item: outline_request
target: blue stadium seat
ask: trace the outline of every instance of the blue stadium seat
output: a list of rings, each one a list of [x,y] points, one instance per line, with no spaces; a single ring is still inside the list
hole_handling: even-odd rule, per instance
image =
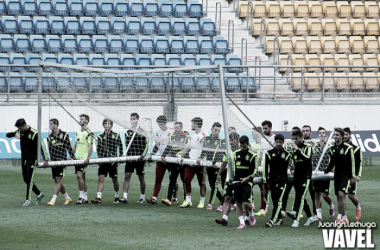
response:
[[[201,30],[200,23],[196,18],[187,18],[185,19],[186,25],[186,30],[188,35],[199,35],[201,34]]]
[[[14,49],[14,42],[11,36],[9,35],[0,34],[0,52],[4,52],[13,51]]]
[[[143,16],[144,12],[144,8],[143,3],[138,0],[129,0],[128,5],[129,3],[129,15],[135,17]]]
[[[241,60],[237,55],[231,54],[227,54],[226,57],[226,61],[228,66],[241,66],[242,64]],[[230,72],[241,72],[244,70],[240,67],[235,67],[237,68],[228,68],[227,70]]]
[[[44,37],[41,35],[30,35],[30,39],[31,49],[32,52],[44,52],[46,48],[46,43]]]
[[[37,92],[38,88],[38,79],[36,74],[34,73],[29,72],[25,72],[22,74],[24,85],[25,83],[25,90],[28,92]]]
[[[73,57],[69,54],[63,53],[58,53],[58,57],[57,58],[59,63],[62,64],[70,65],[74,65],[74,61]],[[59,69],[61,70],[59,71],[67,71],[70,69],[63,67]]]
[[[111,33],[111,24],[108,18],[106,17],[96,17],[95,20],[97,32],[97,34],[107,34]]]
[[[103,73],[103,78],[104,90],[106,90],[108,92],[118,92],[119,87],[119,83],[120,84],[118,79],[119,79],[118,75],[113,73]]]
[[[149,18],[150,17],[146,18],[141,18],[140,21],[141,19],[142,30],[142,34],[147,35],[152,34],[156,34],[157,31],[156,26],[155,20],[153,18]]]
[[[145,54],[138,54],[137,53],[136,58],[137,65],[141,66],[151,66],[152,64],[150,56],[149,56]],[[149,69],[149,67],[148,68],[142,67],[138,69]]]
[[[200,66],[208,66],[212,65],[211,58],[207,55],[198,54],[197,56],[196,54],[197,65]]]
[[[220,65],[224,66],[227,65],[226,60],[223,55],[218,55],[215,54],[211,55],[212,66],[213,65]]]
[[[25,35],[18,34],[13,36],[15,48],[16,52],[25,52],[30,51],[30,42],[27,36]]]
[[[8,84],[7,82],[8,76],[4,76],[4,75],[1,71],[0,73],[0,92],[6,92],[8,88]]]
[[[53,0],[54,11],[56,16],[68,16],[69,12],[69,8],[67,2],[63,0],[55,1]]]
[[[99,92],[103,91],[103,77],[101,76],[97,73],[91,73],[90,75],[89,84],[89,88],[91,88],[91,92]]]
[[[158,36],[159,35],[171,34],[172,32],[170,20],[169,20],[166,18],[156,18],[156,24]]]
[[[41,59],[38,53],[26,53],[25,57],[26,59],[26,63],[29,65],[34,65],[31,67],[27,67],[27,71],[36,71],[38,70],[39,62]]]
[[[89,36],[85,35],[78,35],[77,37],[78,51],[84,53],[89,52],[93,52],[93,45],[92,41]]]
[[[33,18],[33,22],[36,34],[49,34],[50,32],[50,26],[49,22],[45,17],[35,16]]]
[[[154,48],[153,39],[149,36],[139,36],[139,45],[140,53],[152,53],[154,52]]]
[[[181,60],[177,54],[166,54],[166,61],[167,65],[174,66],[181,66],[182,64],[181,65]]]
[[[13,92],[23,92],[25,88],[25,87],[22,76],[19,73],[15,72],[10,72],[9,74],[10,76],[9,81],[10,79],[10,84],[9,82],[10,87],[10,91]]]
[[[158,2],[159,10],[159,15],[162,17],[169,17],[173,16],[173,7],[172,3],[168,0],[161,0]]]
[[[212,18],[201,18],[200,21],[200,23],[202,31],[202,35],[216,35],[215,23],[210,19]]]
[[[96,34],[96,26],[94,21],[93,18],[89,17],[80,17],[80,21],[82,29],[82,34]]]
[[[166,66],[166,60],[164,56],[165,55],[159,54],[151,54],[151,60],[153,65],[158,66]]]
[[[97,1],[93,0],[83,0],[84,11],[84,15],[87,16],[94,16],[98,15],[99,11],[99,9]]]
[[[19,29],[19,33],[24,34],[34,34],[34,27],[32,19],[28,16],[18,16],[17,20],[18,20]]]
[[[193,36],[185,36],[184,39],[184,41],[186,53],[199,53],[199,44],[197,39]]]
[[[114,15],[119,17],[128,15],[128,12],[129,8],[128,3],[124,0],[115,0],[113,1],[114,9]]]
[[[102,66],[106,65],[105,62],[103,55],[97,54],[89,54],[89,56],[90,64],[96,66]]]
[[[104,54],[104,58],[106,63],[106,65],[111,66],[120,66],[121,64],[119,56],[114,54]],[[112,67],[114,68],[110,68],[108,69],[120,70],[120,67]]]
[[[134,53],[139,51],[139,44],[138,39],[134,36],[124,36],[123,38],[125,50],[126,53]]]
[[[169,53],[170,51],[169,43],[168,39],[164,36],[154,36],[154,42],[155,52],[158,53]]]
[[[83,3],[81,1],[77,1],[73,0],[75,1],[70,1],[68,2],[69,8],[69,14],[72,16],[83,16],[84,14],[84,10]]]
[[[48,73],[42,73],[42,91],[45,92],[54,92],[56,89],[56,82],[52,74]]]
[[[184,43],[182,39],[180,37],[170,36],[169,39],[169,44],[171,49],[171,53],[184,53],[185,49],[184,48]]]
[[[181,57],[181,64],[184,66],[197,66],[197,62],[195,57],[191,54],[182,54]]]
[[[34,15],[38,15],[38,10],[37,3],[34,1],[26,1],[25,3],[24,1],[23,8],[23,14],[25,15],[29,15],[33,16]],[[1,5],[0,7],[1,9]]]
[[[143,1],[144,7],[144,15],[148,17],[155,17],[159,15],[159,10],[158,3],[154,0],[145,0]]]
[[[198,42],[200,50],[200,53],[214,53],[214,49],[212,41],[209,37],[203,36],[199,36],[198,38]]]
[[[146,75],[148,74],[142,73],[135,73],[134,75],[133,73],[134,83],[136,91],[145,91],[150,89],[150,78]]]
[[[46,15],[52,15],[53,13],[53,7],[51,2],[49,1],[40,1],[38,7],[39,15],[43,16]]]
[[[196,73],[196,78],[195,76],[197,90],[204,91],[206,90],[210,90],[210,80],[209,76],[205,73]]]
[[[48,20],[49,20],[50,28],[50,33],[53,34],[65,34],[65,25],[63,19],[60,17],[54,16],[50,16]]]
[[[77,92],[88,92],[89,90],[89,78],[87,75],[87,73],[72,73],[71,76],[71,83],[74,88]]]
[[[58,63],[58,60],[55,54],[47,53],[42,53],[42,61],[52,63]],[[45,71],[53,71],[57,70],[57,68],[53,66],[49,67],[45,67]]]
[[[111,17],[111,20],[110,18],[112,33],[115,34],[125,34],[126,30],[126,23],[122,17]]]
[[[75,53],[73,57],[74,60],[74,64],[77,65],[82,66],[86,66],[90,65],[90,61],[87,55],[83,54],[81,54]]]
[[[194,91],[196,87],[196,82],[194,76],[193,76],[189,73],[177,73],[178,79],[179,77],[179,82],[182,90],[184,91],[188,91],[190,90]]]
[[[4,33],[3,32],[3,29],[1,19],[0,21],[0,34]]]
[[[10,60],[11,64],[18,65],[26,65],[26,60],[25,56],[21,53],[11,53],[10,56]],[[11,70],[16,71],[21,71],[26,70],[26,67],[24,66],[15,66],[11,67]]]
[[[10,15],[21,15],[22,13],[22,9],[21,2],[19,1],[10,1],[8,2],[7,3],[7,14]]]
[[[92,43],[94,47],[94,51],[95,53],[99,53],[108,52],[109,47],[107,38],[103,35],[94,35],[92,38]]]
[[[167,79],[168,78],[168,74],[166,73],[153,73],[150,75],[151,81],[151,90],[154,91],[158,91],[162,92],[165,91]]]
[[[99,7],[99,14],[102,16],[106,16],[115,14],[114,13],[114,7],[112,2],[108,0],[100,0],[98,1]]]
[[[58,92],[66,92],[72,88],[71,79],[70,75],[68,73],[64,72],[59,72],[54,74],[54,78],[56,83],[56,87]]]
[[[61,38],[62,40],[63,52],[77,52],[78,50],[78,44],[76,38],[72,35],[62,35]]]
[[[81,34],[81,26],[77,18],[75,17],[64,17],[64,21],[66,29],[66,33],[69,34]]]
[[[243,72],[239,74],[239,76],[241,79],[241,89],[242,91],[246,91],[247,89],[247,82],[248,84],[248,90],[251,91],[256,90],[255,80],[256,79],[245,72]]]
[[[4,1],[0,1],[0,15],[6,15],[6,11],[7,9],[6,5]]]
[[[125,92],[134,91],[135,86],[134,85],[134,79],[133,75],[129,74],[125,74],[124,76],[120,77],[120,91]]]
[[[120,55],[121,65],[125,66],[129,66],[127,67],[122,68],[125,70],[134,70],[135,68],[131,66],[133,66],[137,65],[136,59],[132,56],[134,55],[128,54],[122,54]]]
[[[241,88],[241,84],[239,80],[239,77],[234,73],[226,73],[224,74],[224,78],[225,86],[227,91],[232,91],[239,90]]]
[[[225,54],[229,53],[228,44],[227,40],[223,37],[214,36],[212,40],[213,40],[213,45],[215,49],[215,53]]]
[[[57,36],[59,35],[46,35],[46,38],[47,52],[61,52],[62,50],[62,44],[61,39]]]
[[[171,22],[172,34],[175,35],[181,35],[186,34],[186,24],[182,18],[171,18]]]
[[[0,65],[6,65],[10,64],[10,60],[9,55],[8,55],[5,53],[0,53]],[[0,71],[7,71],[10,69],[6,66],[0,66]]]
[[[16,18],[12,16],[2,16],[1,19],[2,24],[4,32],[5,33],[9,34],[14,33],[18,33],[18,24]]]
[[[137,34],[139,34],[141,31],[141,25],[139,19],[135,17],[127,17],[126,19],[126,23],[128,31],[127,33],[130,35]]]
[[[124,47],[124,42],[122,38],[118,35],[108,35],[108,40],[109,50],[111,53],[124,52],[125,48]]]
[[[220,80],[219,73],[210,73],[209,77],[210,81],[210,87],[212,91],[219,91],[220,87]]]
[[[173,13],[175,17],[181,17],[188,16],[188,11],[186,3],[183,1],[173,1],[173,9],[174,13]]]
[[[195,17],[195,18],[199,17],[203,17],[203,15],[202,4],[201,4],[197,1],[187,1],[187,7],[189,14],[190,17]]]

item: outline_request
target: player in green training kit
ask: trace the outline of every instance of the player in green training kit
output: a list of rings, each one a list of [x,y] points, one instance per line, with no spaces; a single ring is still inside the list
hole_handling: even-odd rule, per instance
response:
[[[50,120],[50,128],[51,132],[48,136],[47,139],[51,161],[60,161],[67,160],[67,151],[69,154],[71,159],[74,159],[74,154],[68,133],[63,131],[59,127],[59,121],[54,118]],[[72,200],[66,191],[65,187],[62,183],[62,179],[65,175],[66,171],[66,167],[52,167],[52,176],[55,181],[56,185],[54,190],[54,194],[50,202],[47,203],[48,206],[54,206],[56,202],[57,197],[60,191],[64,196],[66,201],[65,201],[64,205],[71,204]],[[47,164],[44,165],[47,166]]]
[[[37,165],[38,132],[26,124],[25,120],[21,118],[16,121],[15,125],[18,129],[16,131],[7,133],[5,137],[10,138],[15,137],[20,139],[21,153],[21,158],[23,179],[27,186],[26,191],[26,199],[22,206],[29,206],[31,198],[31,190],[37,195],[37,199],[36,204],[39,204],[41,200],[44,196],[44,193],[40,191],[34,183],[33,179],[34,175],[34,170]],[[46,162],[47,158],[43,147],[41,148],[45,160]]]
[[[343,128],[344,132],[344,142],[345,142],[349,144],[353,147],[354,156],[355,160],[355,173],[356,177],[355,182],[351,182],[351,184],[348,191],[348,196],[351,201],[352,201],[356,208],[356,221],[359,221],[361,218],[361,207],[358,199],[356,195],[357,187],[357,182],[359,182],[361,178],[362,170],[362,152],[359,146],[353,144],[351,140],[351,131],[349,127]]]
[[[103,126],[105,130],[97,136],[97,153],[99,158],[114,157],[118,157],[118,150],[119,152],[119,156],[123,156],[123,147],[120,135],[116,132],[112,131],[113,123],[114,122],[107,118],[103,120]],[[114,203],[119,203],[119,185],[117,176],[118,172],[118,163],[107,163],[99,164],[98,175],[97,198],[90,201],[95,204],[101,203],[104,180],[108,173],[111,179],[112,178],[115,194],[115,198]]]
[[[76,155],[76,159],[80,159],[85,160],[84,165],[75,167],[75,172],[77,177],[78,183],[79,194],[79,198],[76,204],[81,204],[88,203],[87,190],[86,178],[85,177],[87,166],[92,153],[93,141],[94,135],[92,131],[87,127],[90,119],[87,114],[81,114],[79,122],[81,126],[81,130],[76,133],[76,141],[73,150]]]

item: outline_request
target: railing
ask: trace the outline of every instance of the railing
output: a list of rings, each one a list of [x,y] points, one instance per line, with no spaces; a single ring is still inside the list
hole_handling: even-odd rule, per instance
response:
[[[215,11],[215,15],[216,33],[219,34],[221,33],[221,4],[222,3],[218,2],[217,1]],[[219,17],[218,19],[218,15],[219,13]]]
[[[260,48],[262,48],[262,50],[265,54],[266,48],[266,41],[265,43],[267,34],[266,22],[265,20],[261,20],[260,25]],[[264,34],[265,32],[264,39],[264,44],[263,41],[263,24],[264,26]]]
[[[235,36],[234,22],[233,20],[229,20],[228,23],[228,49],[229,53],[233,53],[234,51],[234,34]],[[230,42],[231,40],[232,42],[232,43]],[[232,28],[232,33],[231,31]]]

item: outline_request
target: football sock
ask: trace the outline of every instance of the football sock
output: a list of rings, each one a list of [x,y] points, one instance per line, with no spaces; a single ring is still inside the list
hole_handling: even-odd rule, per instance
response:
[[[79,191],[79,198],[82,198],[83,200],[84,196],[84,191]]]
[[[338,214],[337,217],[340,221],[342,218],[342,214]]]
[[[347,216],[345,215],[341,217],[343,218],[341,219],[347,220]]]
[[[186,196],[186,201],[191,203],[191,196]]]
[[[241,224],[245,224],[244,216],[239,216],[240,225]]]
[[[223,220],[224,218],[227,222],[228,220],[228,215],[223,215]]]
[[[57,198],[57,195],[53,195],[52,199],[50,200],[54,202],[55,202]]]
[[[71,199],[67,192],[64,194],[65,199]]]
[[[84,192],[83,200],[84,198],[84,200],[88,200],[87,193],[88,192]]]
[[[356,205],[356,210],[362,209],[361,208],[360,203],[358,203],[357,207]]]
[[[201,203],[204,203],[205,199],[205,197],[201,197],[200,200]]]
[[[317,218],[318,217],[322,219],[322,212],[321,214],[322,209],[321,208],[317,208],[316,210],[317,214]]]
[[[249,212],[249,216],[254,216],[254,214],[253,210],[250,210]]]
[[[128,199],[128,193],[123,193],[123,197],[126,199]]]
[[[140,197],[140,199],[144,199],[145,201],[145,194],[141,194]]]
[[[332,202],[330,205],[330,209],[333,209],[334,208],[334,204]]]
[[[102,192],[97,192],[97,198],[101,199],[102,195]]]
[[[118,191],[116,192],[115,193],[115,197],[119,197],[119,191]]]

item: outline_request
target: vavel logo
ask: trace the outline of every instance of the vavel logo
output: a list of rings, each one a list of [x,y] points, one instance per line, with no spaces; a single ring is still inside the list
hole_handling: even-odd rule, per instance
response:
[[[325,248],[353,248],[374,249],[375,247],[372,237],[372,228],[376,228],[376,223],[372,222],[352,222],[346,225],[338,224],[334,222],[321,222],[320,220],[318,227],[322,228],[322,234]]]

